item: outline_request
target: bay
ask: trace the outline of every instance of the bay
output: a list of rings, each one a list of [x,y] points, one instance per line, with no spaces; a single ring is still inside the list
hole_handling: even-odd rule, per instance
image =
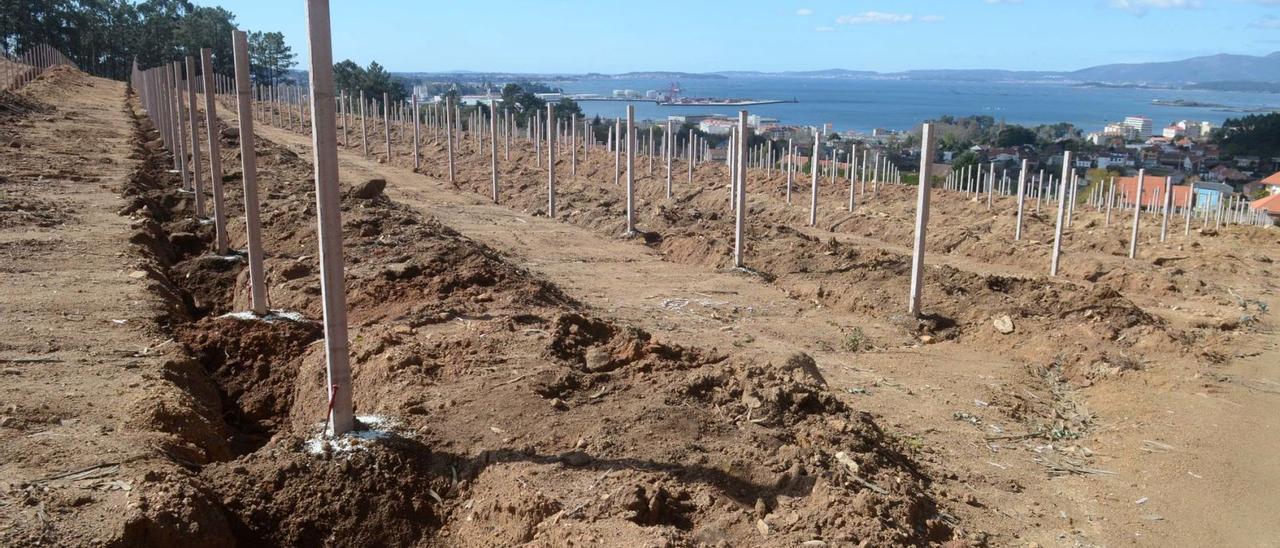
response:
[[[1031,126],[1067,122],[1086,132],[1099,131],[1109,122],[1117,122],[1130,115],[1143,115],[1152,119],[1155,131],[1180,120],[1207,120],[1218,126],[1226,119],[1247,114],[1215,108],[1153,105],[1152,100],[1185,100],[1248,109],[1280,107],[1280,95],[1259,93],[1086,87],[1053,83],[1003,83],[960,81],[734,77],[726,79],[703,79],[679,81],[684,97],[701,97],[798,100],[794,103],[747,106],[749,113],[778,119],[784,125],[816,126],[831,123],[836,131],[869,132],[873,129],[910,130],[925,120],[945,116],[987,115],[1011,123]],[[671,85],[670,79],[581,79],[558,84],[568,93],[612,94],[613,90],[665,90]],[[736,114],[738,107],[663,107],[650,102],[635,102],[637,119],[661,120],[672,114]],[[584,101],[580,104],[587,115],[609,118],[625,115],[625,102]]]

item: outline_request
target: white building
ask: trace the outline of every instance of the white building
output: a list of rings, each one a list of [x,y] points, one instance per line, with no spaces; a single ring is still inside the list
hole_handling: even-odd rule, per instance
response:
[[[1144,139],[1149,138],[1152,134],[1153,128],[1153,124],[1151,119],[1144,116],[1128,116],[1123,120],[1123,125],[1130,128],[1135,132],[1138,139]]]
[[[711,118],[699,121],[699,130],[707,134],[722,135],[729,135],[736,127],[736,123],[732,120],[720,118]]]
[[[1181,120],[1175,125],[1183,130],[1183,134],[1190,138],[1197,139],[1203,135],[1201,130],[1203,122],[1188,120]]]

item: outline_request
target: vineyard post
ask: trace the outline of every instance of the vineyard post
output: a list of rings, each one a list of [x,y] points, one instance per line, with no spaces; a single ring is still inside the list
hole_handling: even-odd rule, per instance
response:
[[[921,301],[922,295],[924,258],[931,192],[931,179],[934,148],[933,125],[928,123],[922,125],[921,140],[921,161],[917,197],[917,202],[913,249],[908,313],[913,317],[921,317]]]
[[[246,228],[246,234],[252,310],[255,315],[262,316],[268,313],[265,286],[261,239],[260,206],[258,199],[252,111],[252,92],[249,74],[249,62],[246,32],[237,30],[233,34],[233,41],[239,128],[239,133]]]
[[[201,48],[201,66],[203,81],[205,105],[205,118],[210,170],[210,179],[213,196],[213,205],[215,229],[215,248],[218,255],[228,255],[228,237],[226,227],[226,218],[222,179],[221,156],[219,148],[219,132],[216,111],[216,99],[212,61],[210,48]]]
[[[1058,199],[1055,229],[1055,236],[1051,255],[1050,276],[1055,277],[1058,271],[1063,231],[1063,224],[1066,204],[1064,200]],[[1064,151],[1062,180],[1059,183],[1058,197],[1060,197],[1065,190],[1065,186],[1071,175],[1071,167],[1072,155],[1071,151]]]
[[[1139,223],[1145,179],[1145,169],[1140,169],[1138,174],[1137,183],[1137,189],[1135,193],[1135,205],[1131,232],[1131,236],[1128,257],[1134,260],[1137,256],[1138,245],[1137,241],[1139,233]]]
[[[312,140],[319,240],[322,295],[326,354],[329,419],[333,437],[342,435],[354,429],[352,382],[349,358],[347,317],[343,265],[342,231],[336,139],[333,69],[328,0],[307,0],[310,93],[312,112]]]

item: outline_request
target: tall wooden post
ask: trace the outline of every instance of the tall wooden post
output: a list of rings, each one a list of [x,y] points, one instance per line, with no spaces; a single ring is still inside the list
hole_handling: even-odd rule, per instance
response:
[[[385,150],[386,154],[386,161],[389,165],[392,160],[392,153],[390,137],[390,110],[389,93],[383,92],[382,108],[384,131]]]
[[[913,317],[920,317],[923,282],[923,269],[930,201],[933,157],[935,150],[933,124],[925,123],[922,128],[921,139],[921,162],[919,176],[915,229],[913,241],[913,251],[908,313]]]
[[[1189,236],[1189,230],[1195,198],[1195,189],[1194,182],[1192,182],[1189,187],[1188,198],[1184,212],[1184,236]]]
[[[620,119],[615,119],[614,135],[613,139],[615,176],[614,175],[615,186],[621,184],[621,160],[622,142],[623,136],[621,135],[622,131],[622,123]]]
[[[735,229],[734,258],[734,267],[739,268],[744,268],[744,226],[747,207],[745,203],[745,192],[747,168],[746,152],[747,148],[746,144],[750,142],[750,135],[748,125],[748,111],[742,109],[739,113],[738,134],[740,143],[737,150],[737,162],[735,167],[737,171]]]
[[[554,104],[547,103],[547,120],[546,124],[548,161],[548,217],[555,218],[556,213],[555,168],[554,125]]]
[[[812,158],[811,163],[811,192],[809,226],[816,226],[817,208],[818,174],[818,167],[820,155],[820,139],[819,134],[816,130],[814,133],[814,141]]]
[[[201,153],[199,139],[195,77],[195,64],[192,56],[185,56],[187,105],[191,106],[188,110],[189,127],[190,131],[192,160],[191,167],[194,194],[195,212],[196,217],[203,217],[205,213],[203,177],[201,171]]]
[[[455,184],[455,146],[456,134],[454,127],[458,122],[456,115],[456,111],[451,107],[452,99],[446,98],[445,105],[445,115],[444,119],[445,123],[447,163],[447,172],[448,180],[451,184]]]
[[[1109,227],[1111,220],[1116,188],[1115,187],[1115,177],[1110,177],[1105,207],[1105,214],[1104,227]]]
[[[1038,178],[1038,187],[1036,199],[1036,207],[1035,212],[1038,216],[1041,210],[1041,205],[1046,189],[1045,170],[1041,168]]]
[[[418,97],[415,90],[412,97],[413,134],[413,147],[414,171],[421,169],[420,138],[420,115]]]
[[[875,162],[872,180],[872,192],[873,196],[878,195],[878,189],[881,178],[881,166],[882,164],[880,155],[878,152],[875,156]]]
[[[570,145],[569,147],[571,159],[571,177],[576,177],[576,169],[578,150],[578,139],[576,115],[571,115],[570,119],[568,123],[569,129]]]
[[[695,142],[695,130],[691,129],[688,132],[688,140],[687,145],[688,149],[687,160],[687,183],[692,189],[693,177]]]
[[[348,115],[348,106],[347,99],[344,92],[340,90],[338,99],[339,119],[341,121],[342,139],[342,147],[349,147]]]
[[[634,105],[626,104],[626,110],[625,133],[620,135],[620,139],[625,139],[626,147],[626,225],[625,235],[632,236],[635,232],[634,187],[635,182],[634,171],[634,147],[636,143],[634,132]]]
[[[1019,175],[1017,186],[1017,215],[1015,229],[1015,241],[1020,240],[1022,231],[1024,204],[1028,162],[1028,159],[1023,159],[1020,166]]]
[[[665,195],[669,200],[672,196],[672,173],[674,150],[675,141],[674,140],[674,135],[672,131],[672,121],[668,119],[665,133],[664,134],[664,151],[666,167],[666,180]]]
[[[497,103],[496,99],[490,101],[490,126],[491,178],[491,198],[495,204],[499,202],[499,194],[498,153],[497,144],[498,140],[497,131],[497,127],[498,111],[496,107]]]
[[[1131,237],[1129,249],[1129,259],[1135,259],[1137,255],[1137,241],[1139,233],[1139,221],[1142,204],[1143,188],[1145,180],[1145,169],[1140,169],[1137,181],[1137,188],[1135,196],[1135,205],[1131,233]]]
[[[791,192],[794,178],[795,154],[795,148],[793,142],[789,137],[787,149],[787,168],[785,190],[785,197],[787,205],[791,205]]]
[[[1173,202],[1172,183],[1172,177],[1165,176],[1166,183],[1161,197],[1163,208],[1160,235],[1160,241],[1164,242],[1167,236],[1170,208]]]
[[[204,92],[206,130],[210,170],[210,179],[213,195],[213,205],[215,228],[215,247],[218,255],[227,255],[229,251],[228,237],[226,227],[226,218],[222,179],[221,157],[219,148],[218,127],[216,111],[216,93],[210,48],[201,48],[201,67]]]
[[[306,0],[309,47],[309,75],[311,96],[313,157],[318,217],[322,299],[324,315],[329,411],[332,434],[337,437],[354,429],[352,386],[349,359],[340,201],[336,138],[333,69],[328,0]]]
[[[651,122],[649,125],[647,149],[648,147],[647,168],[648,176],[653,177],[653,160],[655,151],[654,148],[654,131],[655,127]]]
[[[247,249],[249,264],[250,290],[252,309],[255,315],[262,316],[268,313],[261,236],[260,211],[256,178],[256,157],[254,143],[252,108],[252,92],[249,74],[249,62],[246,32],[237,30],[232,33],[235,70],[243,189],[244,195]]]
[[[1064,152],[1062,178],[1059,184],[1058,197],[1059,195],[1055,231],[1055,235],[1051,258],[1050,276],[1056,276],[1058,271],[1066,203],[1062,198],[1067,183],[1071,178],[1072,170],[1071,166],[1072,160],[1072,155],[1071,151]]]
[[[184,190],[192,188],[191,181],[187,169],[187,157],[186,134],[183,128],[186,122],[187,116],[186,108],[184,103],[181,83],[182,79],[181,63],[176,61],[171,64],[173,89],[173,96],[175,103],[174,111],[176,115],[173,126],[177,142],[177,168],[180,172]]]
[[[848,170],[849,190],[848,209],[850,212],[854,211],[856,205],[855,196],[855,179],[854,175],[855,169],[855,164],[857,152],[857,145],[854,143],[851,147],[849,165]]]
[[[996,179],[995,162],[991,162],[987,180],[986,190],[987,198],[987,207],[988,211],[992,210],[993,202],[993,192],[997,181]]]
[[[726,151],[726,163],[730,180],[729,191],[729,204],[731,210],[736,210],[736,195],[737,173],[735,166],[737,158],[736,147],[740,146],[735,130],[731,130],[730,136],[728,142],[728,147]]]
[[[363,90],[360,90],[360,111],[361,133],[361,138],[362,154],[364,158],[368,158],[368,139],[366,110],[367,106],[367,101]]]

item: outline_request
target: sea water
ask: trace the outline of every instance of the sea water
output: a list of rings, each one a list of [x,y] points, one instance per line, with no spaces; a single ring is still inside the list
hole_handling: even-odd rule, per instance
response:
[[[988,115],[999,121],[1030,126],[1067,122],[1086,132],[1101,131],[1107,123],[1122,121],[1126,116],[1140,115],[1152,118],[1154,132],[1181,120],[1209,121],[1218,127],[1227,118],[1245,116],[1244,110],[1280,108],[1280,94],[1207,91],[1087,87],[1057,83],[1007,83],[923,80],[876,80],[766,77],[736,77],[724,79],[686,79],[678,82],[684,97],[798,100],[794,103],[746,106],[749,113],[774,118],[784,125],[818,126],[829,123],[838,131],[870,132],[873,128],[908,130],[926,120],[945,115],[961,116]],[[672,84],[672,80],[604,78],[557,83],[568,93],[589,93],[607,95],[618,89],[665,91]],[[663,120],[672,114],[736,114],[740,107],[659,106],[652,102],[635,102],[637,119]],[[608,118],[625,116],[625,102],[581,102],[585,115]],[[1155,100],[1182,100],[1233,107],[1229,108],[1152,105]]]

